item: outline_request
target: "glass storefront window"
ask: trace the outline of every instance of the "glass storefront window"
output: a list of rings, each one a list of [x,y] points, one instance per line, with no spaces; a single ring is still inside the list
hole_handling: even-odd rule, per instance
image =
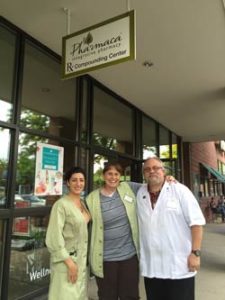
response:
[[[177,136],[174,134],[172,134],[172,158],[174,159],[178,159],[178,147]]]
[[[19,148],[17,166],[17,176],[15,200],[15,208],[34,207],[39,207],[48,205],[52,205],[61,195],[56,195],[36,196],[34,192],[35,180],[36,154],[37,144],[35,143],[39,142],[55,146],[59,146],[64,148],[64,165],[63,170],[66,171],[74,165],[75,155],[75,145],[68,143],[62,143],[55,140],[50,140],[39,136],[21,133],[19,139]],[[66,185],[63,185],[63,193],[66,192]],[[51,178],[46,178],[46,183],[49,180],[50,183]]]
[[[22,94],[22,107],[20,124],[28,128],[47,132],[53,135],[74,140],[75,138],[75,102],[76,80],[71,80],[61,81],[61,65],[53,58],[33,46],[27,42],[25,46],[25,51]]]
[[[172,162],[170,161],[166,161],[162,159],[166,174],[167,175],[173,175],[173,171]]]
[[[132,126],[132,109],[119,101],[117,99],[96,87],[94,89],[94,101],[93,124],[93,144],[120,152],[129,154],[133,154]]]
[[[0,119],[1,121],[10,122],[12,111],[12,104],[7,102],[7,101],[2,100],[1,98],[0,100]]]
[[[83,82],[83,90],[82,107],[82,116],[81,133],[81,140],[82,142],[86,142],[87,140],[87,110],[88,92],[88,83],[86,79],[84,79]]]
[[[143,159],[148,159],[146,158],[152,157],[157,155],[157,151],[156,132],[156,122],[155,122],[151,119],[144,116],[143,115],[142,122],[142,133],[143,131],[142,138],[143,142],[142,146],[143,152]]]
[[[89,150],[82,148],[80,150],[81,153],[80,158],[80,165],[83,169],[87,171],[88,163],[89,154]]]
[[[204,184],[202,183],[202,179],[201,177],[201,182],[199,188],[200,193],[201,197],[204,197],[205,195]]]
[[[213,179],[209,179],[208,182],[209,195],[212,196],[214,196],[214,188]]]
[[[173,133],[172,136],[172,172],[171,174],[179,181],[181,181],[181,172],[180,163],[179,146],[179,140],[178,136]]]
[[[13,80],[14,70],[15,52],[15,48],[16,36],[4,28],[0,26],[0,64],[1,68],[0,69],[0,121],[10,122],[12,114],[12,94]]]
[[[170,148],[169,131],[165,127],[161,126],[159,128],[159,147],[160,159],[164,159],[169,158],[171,157],[170,152]]]
[[[9,294],[8,299],[11,300],[17,299],[27,294],[32,293],[41,288],[48,285],[50,272],[49,265],[49,254],[45,244],[45,240],[47,225],[47,217],[20,217],[18,218],[14,218],[13,227],[11,246],[10,271],[9,278]]]
[[[209,195],[209,189],[208,180],[206,179],[204,180],[205,192],[205,196],[208,197]]]
[[[179,180],[178,173],[177,160],[172,160],[171,163],[171,170],[170,174],[174,176],[176,178],[178,179],[176,180]]]
[[[103,185],[104,181],[103,182],[102,172],[104,168],[104,165],[108,162],[108,158],[104,156],[99,154],[95,154],[94,157],[94,163],[93,170],[94,174],[93,175],[93,189],[99,188],[99,187]]]
[[[10,138],[10,132],[8,129],[0,128],[0,145],[4,145],[4,147],[0,147],[0,207],[4,206],[6,202],[6,197],[7,195],[6,190],[7,182],[8,170],[9,158]]]
[[[3,274],[2,274],[3,258],[4,245],[5,239],[5,220],[0,220],[0,291],[2,287],[2,278]]]
[[[45,205],[42,200],[37,197],[35,200],[34,191],[35,170],[36,158],[36,148],[37,142],[48,143],[48,139],[32,135],[21,133],[19,139],[19,146],[17,166],[17,181],[15,199],[15,208],[29,207],[34,205],[39,206]],[[26,197],[26,199],[23,198]]]

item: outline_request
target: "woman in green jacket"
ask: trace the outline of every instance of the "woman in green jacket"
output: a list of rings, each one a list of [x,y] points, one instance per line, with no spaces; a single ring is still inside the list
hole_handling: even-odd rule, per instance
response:
[[[68,194],[59,199],[53,206],[50,217],[46,238],[46,244],[50,253],[50,260],[51,276],[48,299],[51,300],[87,300],[87,254],[88,236],[87,225],[90,219],[90,215],[81,199],[81,193],[84,189],[85,183],[85,174],[82,168],[74,167],[66,173],[65,178],[69,190]]]
[[[92,224],[90,250],[90,263],[91,269],[96,278],[99,300],[126,300],[131,299],[135,300],[139,299],[138,282],[139,284],[138,259],[138,228],[136,210],[136,199],[135,195],[140,186],[138,183],[128,183],[124,182],[120,183],[120,178],[122,171],[121,166],[117,163],[108,163],[103,170],[103,177],[105,183],[103,187],[94,191],[88,195],[86,202],[92,217]]]

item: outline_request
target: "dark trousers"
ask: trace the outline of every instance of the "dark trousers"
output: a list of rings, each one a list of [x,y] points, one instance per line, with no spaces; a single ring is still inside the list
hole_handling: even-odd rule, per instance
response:
[[[139,299],[139,291],[138,287],[139,283],[139,275],[138,260],[136,255],[129,259],[123,261],[109,262],[104,262],[103,266],[104,268],[104,278],[96,277],[96,280],[98,288],[98,292],[99,300],[135,300]]]
[[[182,279],[166,279],[148,278],[146,277],[144,278],[147,300],[194,300],[194,291],[195,281],[194,277]]]

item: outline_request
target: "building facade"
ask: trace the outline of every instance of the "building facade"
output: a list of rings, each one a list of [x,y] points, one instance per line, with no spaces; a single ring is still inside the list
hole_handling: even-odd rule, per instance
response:
[[[65,81],[61,81],[61,58],[52,51],[3,18],[0,19],[0,158],[0,273],[1,299],[32,299],[37,295],[46,292],[49,284],[49,256],[45,243],[45,236],[51,206],[60,197],[51,195],[40,197],[34,196],[35,172],[35,166],[37,142],[64,147],[64,171],[74,165],[79,165],[87,171],[87,179],[86,194],[101,183],[101,170],[105,162],[112,160],[118,160],[124,168],[123,180],[129,180],[142,182],[142,165],[143,159],[156,154],[165,162],[169,173],[174,175],[178,180],[182,180],[181,159],[181,138],[129,103],[129,99],[124,99],[89,76],[85,76]]]
[[[208,141],[210,142],[192,143],[184,143],[183,146],[185,155],[184,156],[184,169],[185,167],[184,178],[185,182],[190,188],[193,192],[199,201],[207,221],[211,222],[212,217],[209,205],[212,196],[217,203],[220,197],[225,195],[225,152],[224,141]]]

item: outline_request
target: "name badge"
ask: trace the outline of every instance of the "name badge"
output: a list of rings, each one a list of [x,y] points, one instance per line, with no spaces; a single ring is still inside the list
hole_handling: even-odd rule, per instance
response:
[[[124,198],[125,201],[132,203],[133,202],[133,198],[128,195],[125,195]]]
[[[177,209],[178,208],[177,199],[175,198],[171,198],[173,199],[169,199],[167,203],[167,208],[172,209]]]

